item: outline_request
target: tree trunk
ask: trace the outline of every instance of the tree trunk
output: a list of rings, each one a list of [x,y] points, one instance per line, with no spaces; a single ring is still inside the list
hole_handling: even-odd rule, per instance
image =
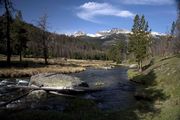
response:
[[[44,56],[45,62],[46,66],[48,63],[47,59],[47,55]]]
[[[48,58],[48,52],[47,48],[48,50],[46,42],[47,41],[46,38],[47,40],[46,33],[44,31],[42,35],[44,36],[42,36],[43,42],[43,51],[44,61],[47,66],[48,62],[47,60]]]
[[[140,63],[139,70],[139,72],[142,72],[142,61],[138,62]]]
[[[20,62],[22,62],[22,53],[21,50],[19,56],[20,54]]]
[[[6,16],[7,23],[6,26],[6,31],[7,45],[7,64],[10,65],[11,59],[11,49],[10,45],[11,47],[10,42],[10,15],[8,7],[8,4],[6,0],[5,0],[5,4]]]
[[[45,64],[47,65],[48,63],[47,58],[48,60],[48,52],[47,47],[45,42],[44,47],[44,51],[43,49],[44,55]]]

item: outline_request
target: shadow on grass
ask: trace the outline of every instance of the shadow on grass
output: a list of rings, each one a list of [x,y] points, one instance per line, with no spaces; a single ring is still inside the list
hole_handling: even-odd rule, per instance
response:
[[[156,75],[152,69],[149,73],[143,75],[143,74],[137,76],[133,78],[134,81],[138,81],[138,83],[142,83],[141,84],[136,91],[135,96],[136,99],[138,100],[137,105],[135,109],[140,111],[142,113],[146,113],[151,112],[155,114],[160,112],[160,108],[157,106],[160,106],[162,100],[163,101],[164,101],[170,97],[164,94],[162,89],[158,89],[154,87],[157,85],[157,84],[155,80],[156,79]]]
[[[180,57],[180,53],[176,55],[179,59]]]
[[[146,70],[147,69],[154,64],[154,59],[151,59],[149,63],[150,64],[148,64],[144,66],[143,65],[143,70]]]

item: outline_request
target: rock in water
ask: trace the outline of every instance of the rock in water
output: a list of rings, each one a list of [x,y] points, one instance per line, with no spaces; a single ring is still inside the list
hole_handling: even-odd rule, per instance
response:
[[[73,87],[81,85],[83,83],[85,83],[79,79],[80,78],[70,76],[68,75],[61,74],[51,73],[42,73],[40,74],[39,74],[32,76],[30,80],[29,85],[35,85],[41,87],[50,87],[64,89],[73,89]]]
[[[29,82],[24,80],[18,79],[16,79],[16,83],[18,83],[16,85],[22,86],[26,86],[30,83]]]
[[[131,64],[129,67],[129,68],[134,69],[138,68],[138,65],[136,64]]]
[[[31,92],[30,92],[26,98],[29,100],[37,100],[35,101],[40,100],[46,99],[47,95],[46,91],[42,90],[35,90]]]
[[[77,86],[84,87],[89,87],[89,85],[85,82],[80,82],[82,83]]]

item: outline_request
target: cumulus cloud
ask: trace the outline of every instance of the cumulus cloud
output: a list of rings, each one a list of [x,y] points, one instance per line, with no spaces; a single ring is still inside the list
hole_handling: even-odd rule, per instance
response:
[[[98,16],[111,16],[122,17],[126,18],[129,17],[133,17],[134,15],[135,14],[131,12],[126,10],[121,10],[115,7],[110,4],[106,3],[105,3],[89,2],[86,3],[78,7],[79,11],[77,14],[78,17],[84,20],[90,21],[92,22],[96,22],[96,19],[94,19]]]
[[[162,5],[169,4],[173,4],[175,0],[123,0],[123,3],[128,4],[142,5]]]

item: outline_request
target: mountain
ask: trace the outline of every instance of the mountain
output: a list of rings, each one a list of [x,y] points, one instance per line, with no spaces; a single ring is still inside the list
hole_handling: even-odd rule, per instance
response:
[[[152,36],[165,36],[167,34],[156,32],[153,31],[151,32]]]
[[[112,28],[114,29],[104,31],[100,31],[96,33],[99,34],[102,36],[108,36],[114,34],[126,34],[130,33],[130,31],[116,28]]]
[[[76,37],[81,36],[85,36],[87,34],[81,31],[77,31],[79,32],[75,32],[73,36]]]
[[[128,34],[131,33],[129,30],[122,29],[116,28],[112,28],[112,29],[101,31],[99,31],[94,34],[90,34],[83,32],[80,31],[75,33],[73,36],[81,40],[92,43],[96,44],[102,47],[103,48],[109,47],[115,44],[119,41],[121,41],[119,40],[126,41],[127,43],[128,39]],[[155,32],[151,32],[151,33],[154,38],[155,39],[159,39],[160,37],[166,35],[161,33]]]
[[[130,31],[123,29],[113,28],[109,30],[99,31],[94,34],[88,34],[90,33],[85,34],[87,33],[80,31],[74,33],[73,36],[76,37],[82,36],[97,37],[103,37],[108,36],[114,34],[129,34],[130,32]]]
[[[94,34],[87,34],[83,32],[79,32],[81,31],[75,33],[73,36],[81,40],[88,42],[93,43],[97,45],[102,47],[103,48],[109,47],[113,45],[117,42],[121,40],[123,41],[127,41],[128,37],[128,35],[130,32],[130,31],[122,29],[114,28],[113,29],[101,31],[99,31]]]

